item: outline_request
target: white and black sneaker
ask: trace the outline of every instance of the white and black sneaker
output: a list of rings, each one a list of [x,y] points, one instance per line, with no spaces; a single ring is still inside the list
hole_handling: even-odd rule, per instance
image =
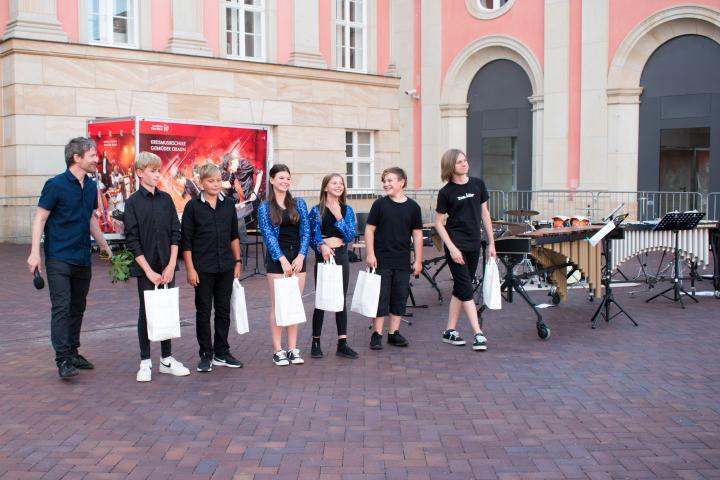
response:
[[[442,341],[449,344],[458,346],[462,346],[466,345],[466,342],[455,329],[448,329],[443,332],[442,337]]]
[[[304,359],[301,357],[299,349],[296,348],[291,350],[288,353],[288,358],[291,364],[295,365],[304,364]]]
[[[239,360],[234,357],[229,353],[222,355],[215,355],[211,363],[215,366],[225,366],[231,368],[243,368],[243,363]]]
[[[290,361],[288,360],[286,351],[282,350],[278,350],[273,356],[273,361],[275,365],[280,366],[286,366],[290,364]]]
[[[474,335],[474,342],[472,345],[472,349],[478,351],[483,351],[487,350],[487,340],[483,333],[481,332]]]

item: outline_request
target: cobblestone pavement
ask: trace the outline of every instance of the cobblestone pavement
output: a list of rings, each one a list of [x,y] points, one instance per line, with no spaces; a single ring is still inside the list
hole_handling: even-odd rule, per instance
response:
[[[430,304],[428,309],[413,309],[412,325],[401,327],[411,347],[369,351],[368,320],[351,313],[348,340],[361,356],[355,361],[334,356],[335,320],[327,315],[323,337],[324,360],[309,359],[310,324],[301,326],[300,341],[307,364],[280,368],[271,363],[266,279],[257,276],[245,281],[252,332],[230,338],[232,352],[246,364],[242,370],[217,368],[205,375],[193,371],[197,360],[192,292],[180,271],[183,338],[174,341],[174,355],[193,370],[189,377],[180,378],[154,373],[152,382],[143,385],[134,381],[139,359],[136,330],[137,303],[135,282],[113,286],[107,277],[107,264],[97,258],[80,351],[97,366],[66,382],[58,379],[48,338],[49,306],[47,291],[34,291],[24,265],[28,247],[1,245],[0,258],[3,276],[0,308],[0,479],[445,479],[571,479],[720,478],[720,300],[705,296],[685,309],[664,299],[645,304],[646,291],[630,297],[627,289],[616,289],[616,297],[641,325],[636,328],[621,316],[592,330],[588,326],[594,307],[580,290],[572,290],[568,302],[542,312],[553,333],[547,341],[538,339],[530,310],[523,303],[505,304],[502,310],[484,315],[490,350],[482,354],[439,342],[447,313],[424,279],[414,280],[416,301]],[[451,287],[446,271],[440,275],[442,292],[448,298]],[[469,325],[461,319],[460,332],[469,338]],[[157,367],[159,348],[153,344],[153,361]],[[312,295],[305,296],[310,318]],[[547,301],[543,293],[534,292],[537,301]],[[310,279],[305,294],[314,289]]]

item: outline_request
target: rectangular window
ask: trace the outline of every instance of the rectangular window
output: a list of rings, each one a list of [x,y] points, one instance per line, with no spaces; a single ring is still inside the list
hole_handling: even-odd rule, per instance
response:
[[[355,191],[373,189],[374,167],[374,148],[372,132],[366,131],[346,131],[346,181],[348,190]]]
[[[336,65],[338,69],[358,71],[364,72],[366,68],[366,33],[367,29],[366,18],[366,0],[336,0]]]
[[[255,60],[265,60],[265,0],[225,0],[225,15],[226,49],[227,56]]]
[[[105,45],[137,48],[138,44],[137,33],[138,29],[137,0],[88,0],[88,37],[90,42]]]

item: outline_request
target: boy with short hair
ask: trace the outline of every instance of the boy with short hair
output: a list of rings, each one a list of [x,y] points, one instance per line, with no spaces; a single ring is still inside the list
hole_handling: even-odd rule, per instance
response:
[[[180,240],[180,224],[174,204],[169,194],[161,191],[157,187],[160,177],[161,160],[157,155],[147,152],[141,152],[136,159],[135,166],[136,173],[140,179],[140,188],[126,200],[124,218],[127,247],[135,257],[135,261],[131,267],[130,274],[137,277],[139,302],[138,330],[141,358],[140,367],[136,377],[137,382],[147,382],[151,381],[152,363],[150,357],[150,343],[148,336],[144,297],[144,291],[153,290],[155,286],[165,284],[173,288]],[[161,356],[159,372],[179,376],[189,375],[190,371],[181,363],[172,357],[171,340],[161,341]]]
[[[422,218],[420,206],[404,194],[404,189],[407,183],[407,175],[400,167],[392,167],[383,171],[381,178],[386,196],[374,201],[368,216],[365,232],[366,248],[366,262],[369,267],[377,269],[377,273],[381,276],[381,291],[378,306],[377,316],[373,321],[373,331],[369,347],[374,350],[382,349],[382,333],[385,315],[390,315],[390,326],[388,332],[388,344],[400,347],[407,347],[409,342],[399,333],[399,327],[409,294],[409,286],[410,274],[419,275],[422,269]],[[411,269],[410,246],[411,237],[414,245],[414,261]]]

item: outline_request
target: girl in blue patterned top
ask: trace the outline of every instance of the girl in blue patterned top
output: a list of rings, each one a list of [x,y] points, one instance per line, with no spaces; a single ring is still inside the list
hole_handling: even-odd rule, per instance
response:
[[[289,191],[291,180],[289,168],[282,164],[275,164],[269,173],[271,187],[267,195],[268,199],[260,205],[258,212],[258,223],[267,251],[267,274],[271,300],[270,313],[270,327],[274,351],[273,362],[280,366],[304,363],[297,345],[298,325],[287,326],[288,351],[283,350],[281,346],[282,327],[276,326],[274,310],[274,279],[295,274],[298,278],[301,294],[304,288],[306,273],[305,261],[309,244],[309,227],[307,206],[303,199],[294,199]]]
[[[333,256],[337,264],[342,266],[343,276],[343,291],[346,296],[349,279],[349,265],[347,244],[353,241],[356,235],[355,216],[352,207],[346,204],[346,192],[343,177],[336,173],[325,176],[321,184],[320,201],[310,212],[310,222],[311,244],[316,253],[315,280],[317,285],[317,265]],[[353,359],[358,358],[358,354],[347,345],[347,311],[344,303],[343,310],[335,314],[338,336],[338,342],[336,355]],[[320,344],[320,339],[325,311],[315,308],[313,315],[313,327],[311,353],[311,358],[323,358],[323,353]]]

